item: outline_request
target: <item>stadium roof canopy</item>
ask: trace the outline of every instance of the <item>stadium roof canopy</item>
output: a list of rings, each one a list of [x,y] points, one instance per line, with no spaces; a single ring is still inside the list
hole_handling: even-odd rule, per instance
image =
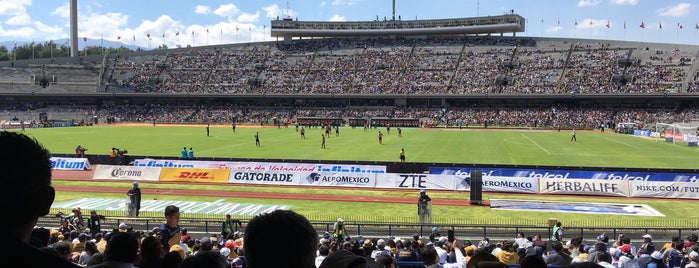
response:
[[[273,20],[271,24],[271,37],[283,37],[285,41],[293,38],[338,37],[379,36],[418,36],[472,34],[500,34],[511,33],[515,36],[517,32],[525,32],[525,18],[516,14],[504,14],[506,15],[481,17],[428,20],[396,20],[374,21],[342,22],[330,22],[296,21],[289,18]]]

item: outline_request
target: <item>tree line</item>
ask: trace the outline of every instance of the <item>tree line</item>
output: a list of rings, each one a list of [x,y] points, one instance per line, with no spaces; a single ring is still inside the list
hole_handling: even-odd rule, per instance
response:
[[[15,47],[14,51],[10,51],[6,46],[0,46],[0,61],[21,60],[44,58],[70,57],[70,47],[66,45],[61,45],[51,42],[44,42],[46,43],[30,44],[25,44]],[[135,51],[123,46],[118,48],[97,46],[87,46],[81,51],[79,51],[79,55],[83,56],[86,55],[100,55],[106,53],[112,54],[117,53],[131,52]],[[156,48],[159,49],[167,49],[166,45]]]

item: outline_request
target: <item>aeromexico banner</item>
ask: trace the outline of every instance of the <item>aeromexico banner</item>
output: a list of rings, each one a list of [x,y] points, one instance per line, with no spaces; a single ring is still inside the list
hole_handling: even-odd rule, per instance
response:
[[[136,159],[133,166],[150,167],[169,167],[192,168],[218,168],[236,170],[263,171],[300,172],[339,172],[362,173],[386,173],[386,167],[377,165],[356,165],[334,164],[287,163],[261,162],[244,162],[222,161],[208,161],[186,160],[140,159]]]
[[[459,176],[463,178],[469,176],[471,170],[477,169],[482,170],[484,182],[488,176],[494,176],[518,178],[548,178],[571,179],[585,179],[608,180],[635,181],[697,182],[699,182],[699,174],[675,173],[637,172],[611,171],[577,170],[555,170],[533,169],[499,168],[489,168],[467,167],[462,168],[456,167],[430,167],[430,174],[455,175]]]
[[[50,157],[50,161],[52,165],[52,169],[61,170],[80,170],[78,171],[86,170],[90,170],[91,168],[90,164],[87,158],[72,158],[54,157]]]
[[[488,176],[482,178],[482,190],[490,192],[506,192],[529,193],[538,193],[539,189],[538,183],[539,178],[516,177]],[[470,191],[470,186],[471,184],[470,175],[463,177],[455,176],[457,181],[455,185],[455,190]]]
[[[630,191],[630,197],[645,197],[668,198],[698,199],[699,199],[699,187],[696,183],[680,182],[650,182],[634,181],[629,183]]]
[[[121,180],[144,181],[158,181],[160,176],[161,168],[155,167],[146,167],[124,166],[98,165],[97,164],[93,177],[94,180]]]
[[[324,186],[370,187],[374,187],[376,180],[376,174],[366,173],[327,172],[289,172],[267,171],[241,171],[231,170],[228,182],[233,183],[258,184],[277,185],[301,185]]]
[[[618,196],[629,197],[629,183],[626,181],[592,180],[588,179],[557,179],[541,178],[539,181],[539,193],[544,194],[561,194],[584,195],[599,195]]]

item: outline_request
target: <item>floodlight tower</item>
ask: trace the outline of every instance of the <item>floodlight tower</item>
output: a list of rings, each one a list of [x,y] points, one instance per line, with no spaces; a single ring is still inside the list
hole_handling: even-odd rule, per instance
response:
[[[395,0],[392,0],[392,21],[395,21]]]
[[[77,10],[77,0],[70,0],[70,57],[74,57],[78,56],[78,33]]]

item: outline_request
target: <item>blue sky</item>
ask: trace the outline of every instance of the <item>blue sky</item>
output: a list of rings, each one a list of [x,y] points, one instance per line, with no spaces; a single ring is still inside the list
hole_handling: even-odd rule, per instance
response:
[[[164,43],[170,47],[191,45],[195,46],[268,40],[275,40],[270,37],[270,21],[278,16],[282,17],[289,13],[295,19],[310,21],[366,21],[391,16],[391,0],[244,0],[234,1],[204,0],[196,1],[174,0],[78,0],[79,26],[79,38],[112,40],[144,47],[156,47]],[[504,14],[512,10],[528,19],[526,32],[520,36],[606,39],[699,45],[697,25],[699,21],[699,4],[691,0],[678,1],[666,0],[437,0],[428,1],[416,0],[396,0],[396,14],[403,20],[468,17]],[[0,0],[0,41],[16,41],[20,44],[28,42],[63,39],[69,37],[68,0]]]

